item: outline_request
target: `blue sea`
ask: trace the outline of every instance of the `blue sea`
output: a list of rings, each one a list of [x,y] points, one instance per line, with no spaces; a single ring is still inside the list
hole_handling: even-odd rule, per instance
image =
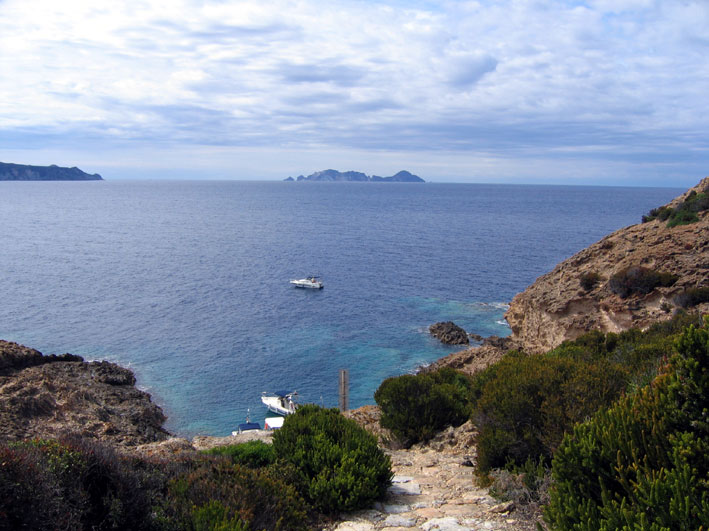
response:
[[[25,344],[46,354],[70,352],[92,360],[111,360],[134,370],[141,388],[149,391],[168,416],[167,429],[182,436],[228,434],[249,415],[260,423],[267,414],[260,402],[261,391],[297,390],[301,401],[336,407],[339,369],[350,369],[350,407],[374,403],[373,393],[384,378],[412,371],[459,348],[440,345],[427,334],[429,324],[449,319],[481,336],[509,334],[502,315],[512,297],[564,259],[616,229],[639,222],[642,214],[682,193],[680,189],[457,184],[300,183],[224,181],[111,181],[107,182],[0,182],[0,338]],[[288,280],[319,274],[326,286],[320,291],[293,289]]]

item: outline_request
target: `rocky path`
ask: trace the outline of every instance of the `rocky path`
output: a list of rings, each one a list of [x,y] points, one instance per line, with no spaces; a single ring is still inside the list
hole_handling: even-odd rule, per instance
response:
[[[516,513],[511,503],[500,503],[489,495],[488,491],[475,485],[471,463],[474,456],[466,455],[465,450],[438,443],[439,446],[387,451],[392,460],[392,467],[395,475],[387,497],[384,502],[376,504],[374,509],[343,515],[341,521],[333,527],[333,531],[368,531],[372,530],[399,531],[420,529],[426,531],[513,530],[535,530],[534,522]]]

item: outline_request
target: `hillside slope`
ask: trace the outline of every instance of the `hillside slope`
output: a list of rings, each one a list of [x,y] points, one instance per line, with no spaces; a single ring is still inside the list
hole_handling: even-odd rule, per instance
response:
[[[505,316],[512,330],[512,337],[527,353],[541,353],[557,346],[565,340],[573,339],[590,330],[617,332],[633,327],[643,328],[655,322],[668,319],[673,311],[686,304],[681,297],[690,289],[709,288],[709,209],[697,213],[699,220],[691,224],[668,227],[667,221],[657,219],[618,230],[556,266],[554,270],[540,277],[523,292],[514,297]],[[646,293],[644,288],[628,294],[618,288],[619,280],[613,276],[630,270],[663,273],[677,277],[672,285],[658,286]],[[709,178],[705,178],[696,186],[667,205],[668,208],[676,208],[688,199],[709,191]],[[705,302],[695,306],[700,311],[709,311],[709,303]]]

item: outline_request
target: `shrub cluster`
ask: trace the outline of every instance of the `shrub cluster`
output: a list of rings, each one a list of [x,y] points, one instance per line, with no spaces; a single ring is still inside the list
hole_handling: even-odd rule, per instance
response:
[[[3,445],[0,451],[0,529],[148,529],[152,526],[150,478],[137,464],[136,460],[116,454],[107,447],[80,438],[67,436],[57,440],[44,440],[38,439]]]
[[[448,426],[459,426],[470,418],[470,403],[471,383],[468,377],[450,368],[443,368],[435,372],[427,372],[414,375],[409,374],[385,379],[375,393],[374,397],[382,412],[381,426],[390,430],[405,447],[418,442],[429,440],[439,431]]]
[[[167,487],[167,495],[161,508],[162,522],[165,528],[244,531],[248,529],[289,531],[308,529],[304,501],[293,486],[274,476],[268,468],[257,470],[232,464],[228,459],[204,459],[193,461],[187,469],[170,480]]]
[[[674,303],[683,308],[690,308],[702,303],[709,302],[709,287],[696,287],[687,289],[674,297]]]
[[[477,445],[478,457],[478,473],[483,481],[496,477],[489,471],[502,467],[514,474],[529,474],[529,461],[548,465],[564,434],[571,431],[574,424],[593,414],[598,408],[610,406],[620,393],[643,386],[653,379],[663,359],[671,352],[674,339],[687,326],[702,322],[697,315],[680,312],[670,320],[653,325],[646,331],[633,329],[617,334],[594,331],[561,345],[543,356],[528,356],[514,351],[494,365],[474,376],[472,389],[473,419],[479,430]]]
[[[392,477],[390,458],[378,447],[376,438],[353,421],[342,416],[337,409],[325,409],[312,405],[304,405],[296,413],[287,417],[282,428],[275,432],[273,439],[274,451],[292,465],[305,498],[324,513],[360,509],[384,495]]]
[[[633,294],[648,294],[656,288],[672,286],[676,282],[679,277],[671,273],[655,271],[641,266],[633,266],[622,270],[612,276],[609,280],[609,288],[623,299]]]
[[[653,209],[647,214],[642,217],[643,223],[657,219],[661,221],[667,221],[667,227],[673,227],[679,225],[684,225],[693,223],[699,220],[698,213],[709,209],[709,194],[706,192],[698,193],[693,190],[681,204],[674,208],[665,207],[665,206]]]
[[[610,409],[600,411],[589,421],[579,425],[564,440],[553,460],[553,474],[556,483],[551,492],[551,502],[544,514],[548,522],[555,529],[702,529],[709,519],[709,424],[707,420],[709,385],[709,317],[703,329],[688,328],[675,343],[677,353],[652,384],[622,399]]]
[[[620,365],[603,359],[588,361],[573,357],[529,356],[519,353],[511,353],[476,378],[475,385],[476,398],[473,413],[473,421],[478,428],[477,445],[478,474],[484,477],[491,469],[514,465],[521,466],[528,460],[542,460],[548,463],[566,431],[602,406],[612,403],[626,386],[628,379],[627,371]]]
[[[384,494],[392,476],[390,459],[377,447],[376,439],[353,421],[344,418],[336,411],[306,405],[285,421],[283,428],[276,433],[273,446],[257,441],[186,455],[165,461],[124,456],[97,442],[70,435],[57,440],[34,440],[0,445],[0,530],[31,529],[123,529],[146,530],[294,531],[308,529],[319,516],[317,510],[328,513],[360,508]]]

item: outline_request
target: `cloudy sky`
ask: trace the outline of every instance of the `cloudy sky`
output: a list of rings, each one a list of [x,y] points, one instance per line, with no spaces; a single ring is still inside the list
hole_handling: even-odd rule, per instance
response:
[[[127,0],[0,0],[0,162],[78,166],[109,178],[277,179],[332,168],[387,176],[405,168],[431,181],[657,185],[686,187],[709,174],[709,0],[587,0],[411,1],[395,0]]]

